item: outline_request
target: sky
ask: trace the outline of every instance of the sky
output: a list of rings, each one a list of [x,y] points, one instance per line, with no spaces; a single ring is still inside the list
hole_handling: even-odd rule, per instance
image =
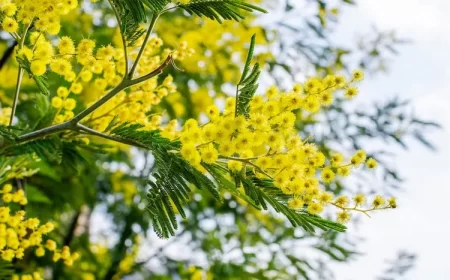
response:
[[[368,100],[383,100],[393,94],[411,100],[416,114],[422,118],[439,122],[444,129],[428,134],[439,150],[433,153],[414,141],[409,142],[410,149],[406,151],[400,149],[387,147],[398,152],[394,163],[406,180],[403,185],[405,191],[398,194],[399,208],[388,213],[379,213],[355,228],[349,228],[367,239],[358,249],[366,254],[350,264],[335,266],[336,280],[374,279],[386,266],[385,260],[394,258],[398,250],[407,250],[418,255],[416,266],[407,279],[420,279],[450,280],[450,266],[448,262],[448,253],[450,249],[450,204],[448,200],[450,196],[450,185],[447,180],[450,170],[450,107],[450,18],[447,14],[450,10],[450,0],[440,0],[417,1],[412,0],[360,0],[357,7],[344,9],[336,41],[355,40],[355,33],[363,33],[370,30],[370,24],[375,24],[382,30],[395,29],[400,37],[411,39],[412,43],[401,47],[399,56],[391,62],[389,73],[368,78],[360,85],[361,99]]]

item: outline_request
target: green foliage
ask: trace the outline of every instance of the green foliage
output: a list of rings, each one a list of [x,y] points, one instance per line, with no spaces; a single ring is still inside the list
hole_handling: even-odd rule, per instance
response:
[[[160,136],[158,131],[148,131],[140,130],[143,126],[139,124],[130,124],[124,123],[111,130],[111,134],[125,140],[133,141],[138,147],[146,148],[152,151],[155,161],[156,172],[152,174],[156,181],[148,181],[151,187],[148,194],[148,209],[154,230],[160,237],[167,238],[175,233],[177,227],[176,216],[171,204],[171,200],[180,214],[184,219],[185,215],[183,205],[188,201],[190,189],[189,184],[193,185],[200,189],[204,188],[210,191],[217,200],[221,200],[217,189],[211,180],[194,168],[177,154],[170,152],[180,147],[178,142],[171,142],[167,139]]]
[[[0,126],[0,137],[1,137],[5,140],[9,141],[10,142],[14,142],[17,138],[17,136],[11,131],[15,128],[11,127],[9,127],[1,125]]]
[[[124,37],[129,46],[134,45],[135,41],[141,37],[145,33],[144,29],[140,28],[140,24],[146,20],[145,10],[143,5],[141,1],[129,0],[124,1],[120,0],[110,0],[111,4],[117,13],[118,16],[117,19]]]
[[[211,165],[203,163],[203,165],[208,172],[220,186],[220,187],[229,192],[234,196],[238,198],[242,199],[254,207],[260,210],[262,209],[260,205],[255,203],[255,200],[246,194],[239,191],[236,187],[236,183],[229,180],[225,177],[228,173],[228,170],[221,166],[217,164]],[[234,177],[237,178],[239,177]]]
[[[130,144],[139,147],[148,149],[153,150],[160,147],[168,150],[175,149],[180,146],[177,142],[173,142],[161,136],[158,130],[149,131],[141,130],[144,126],[137,123],[133,124],[127,123],[123,123],[118,126],[112,129],[110,133],[114,136],[119,137],[118,139],[125,140],[129,140]]]
[[[344,225],[326,220],[316,215],[312,215],[303,210],[296,211],[288,207],[287,203],[289,196],[285,194],[277,187],[273,183],[271,179],[262,179],[254,178],[250,171],[245,177],[242,173],[232,174],[235,179],[235,183],[233,183],[226,178],[225,175],[227,171],[222,169],[218,164],[210,165],[204,164],[204,166],[217,182],[228,191],[235,196],[241,198],[251,205],[258,209],[268,210],[268,204],[277,212],[286,216],[293,226],[300,226],[309,232],[315,232],[314,226],[324,230],[334,230],[339,232],[343,232],[347,229]],[[242,184],[245,195],[237,189]]]
[[[40,139],[18,144],[13,141],[5,149],[1,151],[1,155],[10,158],[18,158],[21,156],[26,156],[33,155],[40,159],[53,164],[60,164],[67,170],[74,170],[78,172],[80,171],[82,166],[88,164],[87,160],[82,151],[87,151],[92,154],[102,153],[103,145],[92,144],[90,145],[86,145],[82,142],[78,141],[64,141],[59,137],[55,135],[42,139]]]
[[[14,269],[14,265],[10,262],[6,262],[2,260],[0,260],[0,279],[11,279],[11,278],[14,274],[15,270]]]
[[[252,197],[257,197],[258,201],[264,209],[268,209],[267,204],[271,205],[274,210],[285,215],[293,226],[300,226],[309,232],[315,232],[314,226],[324,230],[334,230],[339,232],[343,232],[347,229],[344,225],[326,220],[316,215],[311,215],[305,210],[293,210],[287,206],[287,202],[288,196],[273,184],[272,180],[253,178],[253,180],[243,179],[242,181],[249,193],[252,193]]]
[[[170,0],[139,0],[141,1],[151,10],[157,13],[161,12],[166,6],[169,2],[170,4]],[[134,0],[130,0],[132,1]]]
[[[45,95],[49,95],[50,93],[49,89],[48,88],[48,84],[47,79],[45,75],[37,76],[33,74],[30,67],[31,67],[31,63],[30,62],[26,57],[22,58],[23,57],[16,56],[17,62],[19,63],[20,67],[24,69],[30,76],[35,82],[40,92]]]
[[[201,17],[204,16],[210,19],[218,21],[220,23],[222,23],[222,19],[228,20],[232,20],[239,21],[245,17],[240,13],[240,10],[243,10],[251,12],[256,11],[266,13],[266,10],[251,4],[247,3],[243,1],[233,0],[194,0],[186,4],[179,4],[178,6],[186,11],[192,15],[193,14]]]
[[[27,216],[59,221],[58,233],[51,237],[82,254],[82,264],[87,263],[97,279],[112,279],[104,273],[119,268],[119,261],[133,248],[124,245],[133,239],[134,226],[139,225],[141,234],[148,238],[147,229],[152,225],[159,236],[166,238],[176,233],[177,226],[182,229],[170,242],[177,246],[190,236],[185,248],[207,256],[207,270],[218,279],[234,279],[247,277],[251,279],[333,279],[322,274],[328,267],[320,260],[346,262],[355,254],[355,241],[349,248],[343,240],[345,227],[301,211],[295,211],[287,208],[287,197],[269,181],[253,178],[247,174],[232,174],[223,166],[202,164],[209,174],[205,176],[192,167],[178,155],[180,144],[161,137],[157,131],[143,131],[141,125],[121,124],[115,117],[104,131],[120,142],[152,151],[155,161],[149,160],[148,169],[133,165],[137,156],[122,150],[115,152],[107,151],[98,158],[100,149],[104,148],[93,139],[88,146],[76,140],[67,141],[73,130],[54,135],[65,140],[54,141],[53,136],[21,144],[14,144],[19,134],[13,128],[0,126],[0,142],[15,145],[3,150],[10,157],[0,157],[0,183],[10,182],[15,186],[23,183],[30,203],[27,207]],[[424,136],[424,127],[439,127],[434,123],[415,118],[397,123],[406,107],[389,109],[379,105],[380,113],[349,111],[340,103],[325,113],[331,127],[331,133],[321,127],[328,122],[303,119],[298,128],[301,135],[315,135],[319,148],[328,155],[332,147],[348,140],[353,147],[340,149],[350,153],[353,148],[358,148],[370,138],[392,140],[406,147],[405,137],[411,135],[426,145],[432,146]],[[283,53],[275,53],[277,62],[264,61],[270,66],[271,75],[282,88],[286,83],[275,78],[278,73],[283,78],[304,69],[301,57],[314,66],[320,76],[334,67],[354,68],[343,59],[356,54],[351,50],[338,48],[329,42],[327,30],[319,23],[300,18],[292,23],[298,25],[308,22],[305,29],[295,27],[289,28],[293,33],[286,33],[286,22],[281,21],[263,29],[268,41],[273,30],[280,30],[279,34],[293,39],[279,41],[279,45],[273,48]],[[147,20],[150,10],[157,16],[172,9],[168,0],[111,0],[118,15],[119,25],[128,45],[132,45],[145,31],[139,27]],[[105,205],[120,238],[101,258],[91,250],[92,242],[87,233],[74,235],[72,224],[72,219],[66,219],[74,213],[73,226],[77,224],[78,213],[88,217],[95,211]],[[51,126],[54,116],[50,111],[49,97],[36,93],[36,88],[23,86],[21,93],[27,95],[20,102],[16,116],[25,131]],[[189,13],[219,21],[225,19],[240,20],[247,11],[263,10],[240,1],[222,0],[206,1],[193,1],[186,5],[174,4]],[[153,259],[162,264],[165,276],[158,277],[144,262],[134,264],[132,273],[144,279],[158,279],[187,278],[192,275],[184,270],[193,262],[174,258],[167,253],[164,246],[157,249]],[[256,90],[260,70],[258,66],[251,67],[255,42],[253,36],[239,85],[236,112],[241,115],[248,115],[248,102]],[[217,93],[226,81],[223,76],[224,65],[219,65],[214,74],[171,71],[181,94],[189,98],[195,89],[189,87],[192,81],[199,85],[212,84]],[[102,16],[89,38],[95,39],[99,46],[109,44],[111,32],[106,21],[111,15],[105,4],[99,2],[92,7],[100,7]],[[137,190],[130,205],[124,198],[122,190],[116,191],[112,185],[117,165],[124,174],[125,181],[133,182]],[[379,60],[385,49],[369,42],[369,58],[359,65],[366,69]],[[53,271],[53,279],[79,279],[76,270],[85,273],[76,263],[75,269],[66,268],[61,276],[51,266],[45,267],[49,274]],[[62,31],[76,41],[88,35],[77,31],[81,21],[62,26]],[[181,20],[182,12],[166,14],[157,21],[189,23],[188,19]],[[272,209],[286,216],[296,228],[292,227],[277,215],[261,215],[248,205],[260,210]],[[317,258],[311,258],[309,254],[298,254],[297,241],[307,241],[306,248],[315,251]],[[270,247],[270,260],[262,262],[252,250]],[[243,262],[226,258],[231,250],[242,250]],[[202,200],[191,199],[193,186],[209,190],[202,192]],[[32,252],[16,264],[33,265],[35,258]],[[347,184],[338,183],[329,190],[337,194],[346,190]],[[200,226],[208,219],[213,219],[217,226],[209,231]],[[51,91],[64,82],[49,75]],[[22,176],[22,167],[39,169],[39,173]],[[179,38],[175,28],[158,31],[159,36],[169,34]],[[142,210],[137,198],[144,199],[148,193],[148,211]],[[229,59],[235,54],[224,48],[217,52]],[[0,262],[0,279],[10,279],[8,274]],[[293,10],[299,0],[287,0],[286,7]],[[191,32],[198,26],[192,22],[181,33]],[[37,154],[42,160],[35,163],[28,154]],[[190,111],[196,106],[188,99],[185,108]],[[310,133],[319,127],[328,134]],[[218,204],[220,190],[224,192],[223,203]],[[30,61],[24,61],[21,66],[33,77],[26,65]],[[160,110],[172,111],[170,104],[162,102],[168,106]],[[177,222],[178,215],[189,218]],[[274,71],[279,65],[285,72]],[[296,245],[286,249],[285,243]],[[316,227],[325,231],[313,232]],[[240,67],[231,63],[234,70]],[[404,126],[412,129],[403,132]],[[178,120],[187,120],[185,115]],[[393,177],[398,174],[390,170]],[[20,175],[10,176],[12,172]],[[365,191],[369,184],[364,184]]]
[[[56,136],[52,136],[45,139],[41,139],[28,142],[18,145],[14,145],[9,147],[4,151],[4,155],[9,156],[16,156],[28,154],[35,154],[39,157],[48,160],[52,162],[60,162],[62,158],[61,150],[62,142],[60,138]]]
[[[216,200],[221,201],[219,192],[212,182],[204,175],[194,168],[177,154],[169,152],[164,149],[157,149],[152,151],[155,158],[155,165],[157,170],[153,175],[155,181],[149,181],[151,188],[147,196],[148,200],[148,209],[154,230],[159,237],[166,238],[174,235],[177,228],[176,216],[171,204],[172,201],[182,218],[186,217],[183,206],[189,199],[190,183],[200,189],[205,188],[211,193]]]
[[[256,39],[256,35],[253,35],[251,39],[249,50],[243,72],[240,80],[237,86],[237,94],[236,103],[237,101],[236,110],[236,115],[244,115],[248,117],[249,104],[256,91],[258,87],[258,79],[260,75],[261,71],[258,62],[254,66],[250,72],[250,66],[253,56]]]

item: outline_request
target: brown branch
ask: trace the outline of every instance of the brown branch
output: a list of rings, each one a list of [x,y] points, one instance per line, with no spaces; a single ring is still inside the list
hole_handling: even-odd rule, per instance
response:
[[[7,48],[3,55],[0,59],[0,70],[1,70],[11,56],[12,56],[14,49],[18,44],[17,40],[16,42],[15,40],[12,45]]]

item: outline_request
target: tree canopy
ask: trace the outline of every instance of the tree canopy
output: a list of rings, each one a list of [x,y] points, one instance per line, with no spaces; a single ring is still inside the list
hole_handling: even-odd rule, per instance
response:
[[[388,59],[404,41],[397,38],[394,33],[373,30],[353,49],[336,45],[330,37],[339,19],[339,10],[355,4],[345,0],[330,4],[326,1],[156,0],[63,1],[51,0],[0,0],[0,178],[2,199],[0,209],[0,279],[224,279],[331,279],[333,275],[327,262],[345,262],[357,256],[357,241],[344,225],[382,210],[392,210],[398,206],[393,195],[403,179],[390,164],[388,144],[382,150],[371,148],[370,143],[380,140],[406,148],[406,139],[413,138],[433,149],[425,134],[427,128],[439,128],[438,124],[418,118],[409,109],[408,102],[397,97],[372,105],[373,110],[365,111],[347,105],[363,97],[358,88],[366,73],[372,74],[386,69]],[[281,19],[271,14],[272,9],[282,14]],[[382,189],[369,182],[380,182]]]

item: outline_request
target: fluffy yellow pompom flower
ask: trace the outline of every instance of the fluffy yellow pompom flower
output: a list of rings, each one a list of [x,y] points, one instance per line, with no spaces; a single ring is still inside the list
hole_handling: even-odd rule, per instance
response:
[[[293,209],[297,210],[301,209],[304,205],[304,201],[297,197],[295,197],[293,198],[288,201],[288,206]]]
[[[378,208],[384,206],[385,202],[385,199],[381,196],[378,195],[373,199],[372,204],[374,208]]]
[[[393,208],[397,208],[397,204],[396,199],[395,197],[392,197],[388,199],[388,201],[389,207]]]
[[[72,39],[66,36],[65,36],[63,37],[62,37],[58,44],[58,48],[59,54],[75,54],[75,47]]]
[[[2,197],[2,200],[6,203],[8,203],[12,201],[12,195],[9,193],[4,193]]]
[[[206,113],[209,119],[214,120],[218,117],[219,117],[220,114],[220,110],[216,107],[218,106],[212,105],[207,108]]]
[[[361,206],[365,204],[366,202],[366,198],[364,194],[359,194],[357,195],[353,198],[353,202],[354,200],[356,206]]]
[[[3,19],[2,26],[3,30],[7,32],[17,32],[18,28],[18,24],[17,21],[10,17],[6,17]]]
[[[323,182],[325,183],[329,183],[333,181],[335,177],[335,173],[329,168],[325,168],[322,170],[321,177]]]
[[[15,254],[13,250],[9,249],[7,249],[2,252],[1,256],[3,260],[11,262],[15,256]]]
[[[50,67],[52,71],[58,74],[63,76],[71,72],[72,68],[72,66],[69,61],[68,61],[64,59],[56,59],[50,63]]]
[[[39,248],[35,250],[35,254],[37,257],[41,257],[45,255],[45,249],[43,247],[39,247]]]
[[[202,150],[201,153],[202,160],[207,163],[210,164],[215,163],[218,158],[218,152],[211,143],[207,148]]]
[[[4,4],[0,9],[3,12],[8,16],[10,17],[14,16],[17,10],[17,6],[16,5],[12,3],[7,3],[9,4]]]
[[[69,94],[69,92],[67,88],[65,87],[59,87],[57,90],[57,95],[62,98],[66,98]]]
[[[69,111],[73,111],[71,110],[75,109],[76,105],[76,101],[74,99],[70,98],[69,98],[64,101],[64,109]]]
[[[242,170],[243,166],[242,162],[233,160],[230,160],[228,163],[228,168],[232,171],[238,172]]]
[[[63,101],[59,96],[56,96],[52,98],[51,103],[52,107],[56,108],[57,109],[61,108],[62,107],[64,102]]]
[[[55,251],[56,249],[56,242],[52,240],[50,240],[50,239],[46,241],[46,248],[50,251]]]
[[[371,158],[369,158],[366,163],[367,168],[372,169],[376,168],[378,164],[378,163],[375,159]]]
[[[73,83],[70,88],[73,93],[76,94],[80,94],[82,92],[83,88],[82,84],[80,83]]]
[[[353,80],[358,82],[364,79],[364,73],[360,70],[354,70],[352,76],[353,76]]]
[[[46,65],[43,61],[39,60],[36,60],[31,62],[30,68],[33,74],[37,76],[41,76],[41,75],[45,74],[46,70]]]
[[[359,91],[356,87],[351,87],[347,89],[345,93],[345,97],[349,99],[351,99],[358,95]]]
[[[352,215],[348,212],[350,211],[342,211],[337,213],[337,220],[338,222],[343,224],[344,223],[348,222],[350,220],[351,216]]]
[[[6,184],[3,186],[3,190],[1,190],[5,193],[8,193],[12,191],[12,185],[10,184]]]
[[[347,196],[342,196],[338,197],[335,201],[335,204],[340,207],[345,207],[349,204],[349,200]]]
[[[314,214],[320,214],[323,210],[324,209],[323,205],[322,205],[318,203],[311,203],[309,204],[307,209],[309,213]]]

